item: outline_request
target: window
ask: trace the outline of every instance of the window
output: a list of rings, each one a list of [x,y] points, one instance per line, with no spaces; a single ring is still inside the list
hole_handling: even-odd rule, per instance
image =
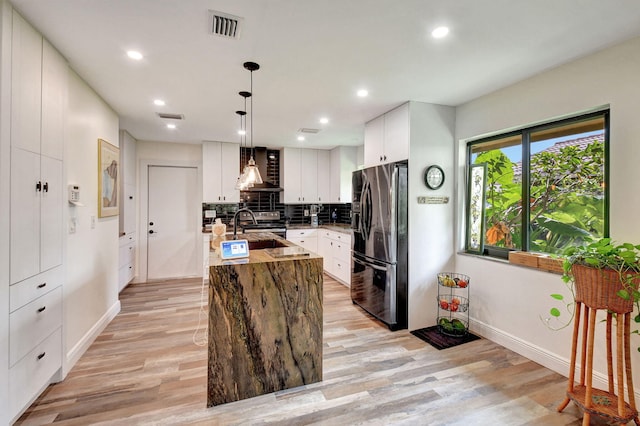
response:
[[[469,170],[475,165],[484,165],[486,169],[485,176],[481,247],[484,254],[507,258],[509,250],[519,250],[558,254],[562,253],[567,247],[581,244],[592,239],[608,236],[608,216],[606,158],[608,142],[608,110],[479,140],[468,143]],[[467,199],[467,212],[475,211]],[[477,247],[466,246],[468,251],[476,251]]]

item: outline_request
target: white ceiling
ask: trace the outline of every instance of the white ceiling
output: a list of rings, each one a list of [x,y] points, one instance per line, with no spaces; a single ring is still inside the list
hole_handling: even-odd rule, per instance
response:
[[[128,130],[136,139],[196,143],[205,140],[238,142],[239,117],[234,112],[244,107],[238,91],[249,90],[250,73],[241,66],[246,61],[258,62],[262,68],[254,73],[254,145],[271,147],[298,146],[317,148],[361,144],[365,122],[408,100],[455,106],[576,58],[640,35],[640,1],[634,0],[270,0],[15,0],[11,3],[55,45],[68,60],[72,68],[92,86],[119,115],[121,128]],[[208,34],[209,9],[244,17],[239,41]],[[168,130],[155,112],[181,113],[186,117],[175,130]],[[432,39],[429,31],[440,25],[450,26],[450,36],[441,40]],[[296,140],[298,128],[322,129],[301,143]],[[132,62],[124,53],[135,48],[146,56],[141,62]],[[357,98],[354,92],[363,87],[370,91],[369,98]],[[156,98],[166,99],[167,105],[159,108],[151,103]],[[317,121],[322,114],[330,118],[330,124],[322,125]]]

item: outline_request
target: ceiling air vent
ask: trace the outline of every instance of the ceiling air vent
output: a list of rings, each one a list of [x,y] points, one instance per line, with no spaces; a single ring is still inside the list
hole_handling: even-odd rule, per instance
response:
[[[180,120],[184,120],[184,115],[182,114],[168,113],[164,113],[158,112],[157,114],[160,118],[167,119]]]
[[[225,13],[210,10],[209,31],[212,34],[217,35],[222,37],[238,39],[240,38],[240,26],[243,21],[243,18]]]
[[[321,129],[309,128],[301,128],[297,130],[300,133],[315,134],[319,132],[320,130]]]

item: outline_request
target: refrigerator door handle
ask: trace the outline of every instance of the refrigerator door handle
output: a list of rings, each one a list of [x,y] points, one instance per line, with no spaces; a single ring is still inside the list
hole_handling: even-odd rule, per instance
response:
[[[386,267],[379,266],[374,263],[367,261],[362,260],[355,256],[353,258],[354,262],[355,262],[363,266],[367,266],[380,271],[387,271]]]

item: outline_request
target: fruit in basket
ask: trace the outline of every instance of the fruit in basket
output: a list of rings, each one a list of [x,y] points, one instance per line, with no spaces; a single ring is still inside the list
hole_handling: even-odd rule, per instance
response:
[[[445,310],[447,310],[449,308],[449,304],[446,299],[441,299],[439,303],[441,308]]]
[[[451,312],[455,312],[459,310],[458,309],[459,305],[454,303],[450,303],[452,304],[449,304],[449,309]]]
[[[446,318],[440,318],[439,320],[439,324],[442,328],[447,329],[452,329],[453,327],[451,322]]]
[[[457,286],[461,288],[463,288],[467,287],[468,284],[467,281],[460,279],[457,282]]]
[[[453,297],[451,301],[452,304],[460,305],[461,303],[460,299],[457,297]]]
[[[456,285],[455,281],[449,276],[447,275],[445,275],[442,280],[442,284],[447,287],[455,287]]]
[[[463,322],[457,319],[453,319],[450,323],[453,329],[458,330],[465,330],[466,328]]]

